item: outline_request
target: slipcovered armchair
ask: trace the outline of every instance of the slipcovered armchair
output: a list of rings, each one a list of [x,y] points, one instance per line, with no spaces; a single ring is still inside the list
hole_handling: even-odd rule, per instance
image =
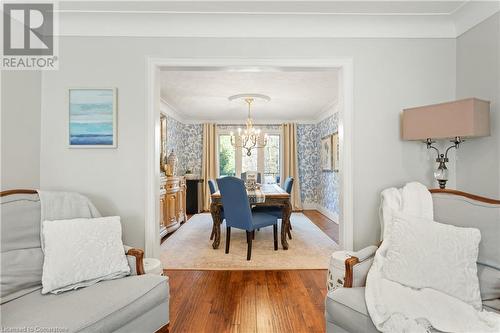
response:
[[[169,314],[169,286],[167,277],[145,273],[143,264],[144,252],[140,249],[124,246],[131,272],[129,276],[112,280],[102,281],[87,287],[58,294],[41,294],[42,267],[44,258],[40,242],[41,208],[39,196],[36,191],[28,190],[1,191],[1,303],[0,307],[2,328],[59,328],[69,332],[168,332]]]
[[[342,278],[336,278],[334,273],[329,269],[328,276],[328,292],[325,303],[325,307],[326,329],[328,333],[361,332],[378,332],[370,318],[366,307],[364,293],[367,274],[373,262],[373,258],[378,246],[370,246],[357,252],[350,253],[342,252],[337,253],[344,257],[345,273]],[[335,289],[335,285],[340,285],[341,287]]]
[[[491,199],[453,190],[430,189],[432,195],[434,210],[434,219],[439,222],[460,227],[471,227],[478,228],[481,232],[481,240],[477,262],[478,277],[484,310],[500,313],[500,258],[498,254],[498,237],[500,230],[500,200]],[[331,259],[340,259],[344,262],[345,272],[341,278],[337,278],[331,267],[328,278],[328,291],[325,303],[326,331],[330,333],[361,332],[378,332],[369,315],[365,301],[365,285],[368,272],[373,262],[374,255],[378,247],[370,246],[360,251],[351,253],[343,251],[334,253]]]

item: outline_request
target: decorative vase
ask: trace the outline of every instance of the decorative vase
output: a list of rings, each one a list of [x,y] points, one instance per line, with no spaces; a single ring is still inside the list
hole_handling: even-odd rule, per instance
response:
[[[171,175],[175,175],[176,174],[177,158],[175,153],[173,149],[172,149],[168,157],[167,158],[167,163],[169,167]]]

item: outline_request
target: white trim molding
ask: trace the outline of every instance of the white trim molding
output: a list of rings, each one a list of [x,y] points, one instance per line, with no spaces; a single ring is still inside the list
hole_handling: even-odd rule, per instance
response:
[[[320,212],[322,214],[330,219],[338,225],[339,223],[339,215],[333,212],[332,212],[325,207],[319,204],[318,204],[316,208],[316,210]]]
[[[145,69],[146,73],[146,125],[146,132],[145,142],[146,146],[145,199],[145,251],[146,257],[156,258],[160,258],[160,233],[159,222],[160,216],[159,212],[160,208],[160,141],[160,71],[155,62],[146,57]]]
[[[498,1],[468,1],[446,10],[427,9],[419,10],[410,7],[405,11],[389,5],[378,11],[360,8],[356,10],[339,8],[348,4],[332,1],[317,1],[307,5],[297,7],[295,1],[278,1],[275,5],[260,1],[249,2],[241,1],[205,1],[203,6],[182,1],[174,2],[152,1],[148,3],[121,2],[117,3],[85,2],[74,2],[69,1],[61,3],[59,11],[60,27],[58,35],[63,36],[179,37],[244,38],[455,38],[500,10]],[[381,0],[380,7],[385,3]]]
[[[310,203],[303,203],[303,209],[306,210],[315,210],[319,212],[331,220],[338,225],[339,223],[339,215],[333,212],[332,212],[325,207],[321,205],[318,203],[308,202]]]
[[[500,11],[500,1],[467,1],[455,11],[451,15],[455,24],[456,33],[456,37],[458,37],[490,17]]]
[[[340,92],[342,96],[339,102],[339,132],[341,161],[339,171],[341,182],[340,199],[341,215],[335,220],[340,222],[340,245],[347,250],[353,250],[353,226],[354,222],[353,199],[353,164],[352,160],[353,130],[353,82],[354,78],[353,63],[352,58],[303,58],[297,59],[283,58],[269,59],[215,58],[163,58],[147,57],[146,62],[146,105],[147,109],[146,134],[146,181],[145,234],[146,256],[159,258],[160,250],[159,227],[159,185],[160,171],[158,167],[160,150],[159,135],[160,122],[159,115],[160,111],[159,76],[160,68],[196,67],[201,69],[218,67],[222,70],[244,70],[250,68],[262,70],[291,70],[295,68],[328,69],[339,69],[341,82]]]
[[[162,97],[160,97],[160,111],[164,114],[169,116],[180,122],[185,123],[186,123],[186,120],[181,115],[177,109],[175,108]]]

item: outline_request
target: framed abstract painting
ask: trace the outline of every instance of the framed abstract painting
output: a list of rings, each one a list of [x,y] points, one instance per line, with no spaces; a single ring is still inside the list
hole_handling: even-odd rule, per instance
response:
[[[71,88],[69,91],[69,136],[68,140],[70,148],[117,148],[117,96],[116,88]]]

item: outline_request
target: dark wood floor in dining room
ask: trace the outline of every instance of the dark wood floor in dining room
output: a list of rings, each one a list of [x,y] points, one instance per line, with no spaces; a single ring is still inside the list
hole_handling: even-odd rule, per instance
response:
[[[165,270],[170,280],[170,333],[185,332],[243,332],[269,333],[280,332],[325,332],[324,312],[324,300],[326,293],[326,270],[250,271],[211,271]],[[338,225],[316,211],[304,211],[304,214],[330,237],[338,242]]]

